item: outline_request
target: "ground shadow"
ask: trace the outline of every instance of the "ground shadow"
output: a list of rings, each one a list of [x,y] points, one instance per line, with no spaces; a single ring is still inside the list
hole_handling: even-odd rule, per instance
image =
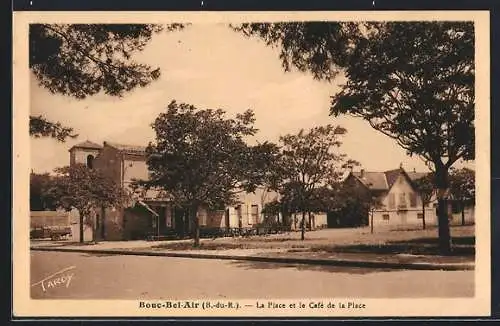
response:
[[[392,272],[397,271],[397,269],[367,268],[358,267],[336,266],[306,264],[277,263],[271,262],[246,261],[232,261],[229,263],[233,266],[246,269],[248,270],[253,269],[265,270],[274,269],[278,269],[282,268],[293,269],[300,271],[317,271],[329,273],[363,274],[375,273],[388,272]]]
[[[88,252],[90,253],[82,253],[81,256],[84,257],[106,257],[117,256],[117,254],[111,253],[112,254],[100,253],[94,253]]]
[[[361,253],[384,254],[397,254],[426,255],[431,255],[440,256],[438,238],[419,238],[402,241],[392,241],[381,244],[362,244],[339,246],[323,246],[311,248],[311,251],[318,251],[334,253]],[[457,237],[452,239],[452,251],[448,256],[461,256],[465,258],[473,258],[475,255],[475,236],[465,236],[463,237]]]

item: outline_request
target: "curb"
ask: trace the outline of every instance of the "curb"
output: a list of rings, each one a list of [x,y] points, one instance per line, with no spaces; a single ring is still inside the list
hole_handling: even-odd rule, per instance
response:
[[[474,265],[470,264],[443,264],[421,263],[400,263],[372,261],[363,261],[340,259],[329,259],[282,257],[248,256],[207,254],[197,254],[174,252],[129,251],[125,250],[103,249],[90,249],[90,250],[70,248],[42,248],[30,247],[30,250],[35,251],[73,252],[80,253],[107,254],[137,256],[147,256],[168,257],[183,258],[206,259],[231,260],[280,263],[331,266],[371,268],[397,269],[402,270],[444,270],[448,271],[469,270],[474,270]]]

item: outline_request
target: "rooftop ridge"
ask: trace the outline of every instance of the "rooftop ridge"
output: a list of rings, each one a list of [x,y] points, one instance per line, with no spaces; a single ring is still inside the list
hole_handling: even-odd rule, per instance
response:
[[[76,144],[72,146],[69,150],[70,151],[75,148],[94,149],[102,149],[103,146],[87,139],[87,140],[84,141]]]
[[[114,142],[104,141],[104,145],[107,145],[115,148],[120,151],[124,152],[133,153],[145,153],[147,146],[134,145],[128,144],[123,144]]]

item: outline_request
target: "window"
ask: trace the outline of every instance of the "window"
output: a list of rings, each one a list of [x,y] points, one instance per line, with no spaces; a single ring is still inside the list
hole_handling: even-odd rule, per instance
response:
[[[390,193],[388,196],[388,203],[389,209],[394,209],[395,207],[395,195],[394,193]]]
[[[390,219],[390,215],[388,214],[383,214],[382,216],[383,220],[389,220]]]
[[[417,194],[413,192],[414,193],[410,193],[410,206],[412,207],[416,207],[417,205]]]
[[[417,218],[419,219],[423,219],[424,216],[423,213],[417,213]]]
[[[90,169],[94,168],[93,167],[94,156],[92,155],[88,155],[87,158],[87,167]]]
[[[406,208],[407,204],[406,199],[406,193],[400,193],[399,196],[399,200],[398,207],[402,208]]]
[[[249,222],[249,224],[258,223],[258,205],[252,205],[251,208],[251,212]]]

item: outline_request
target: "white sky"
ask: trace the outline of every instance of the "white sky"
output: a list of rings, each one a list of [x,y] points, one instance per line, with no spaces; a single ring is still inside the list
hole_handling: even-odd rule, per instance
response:
[[[104,140],[127,144],[144,145],[155,136],[150,125],[156,117],[173,99],[195,105],[200,108],[222,108],[232,116],[247,109],[253,109],[256,115],[256,126],[259,130],[258,139],[277,141],[279,135],[296,132],[302,128],[308,128],[329,123],[344,126],[348,131],[341,149],[351,158],[359,161],[366,170],[381,171],[397,168],[401,162],[405,168],[427,171],[425,164],[417,157],[410,157],[390,138],[374,130],[363,120],[346,116],[335,118],[328,116],[330,98],[338,89],[334,83],[313,81],[312,76],[296,72],[286,73],[282,69],[277,50],[268,47],[258,39],[249,39],[220,24],[197,24],[179,32],[163,33],[155,36],[144,52],[137,54],[137,61],[161,67],[162,77],[146,87],[127,94],[122,98],[117,98],[99,95],[82,100],[52,94],[37,85],[35,78],[31,76],[31,114],[40,114],[74,128],[80,137],[62,144],[52,139],[31,139],[31,167],[36,172],[51,172],[55,167],[69,165],[69,147],[87,139],[101,144]]]

